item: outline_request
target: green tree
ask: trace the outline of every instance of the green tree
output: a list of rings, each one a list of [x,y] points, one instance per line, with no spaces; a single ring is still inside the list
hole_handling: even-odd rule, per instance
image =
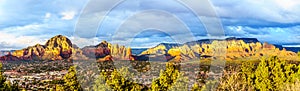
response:
[[[64,86],[62,85],[56,84],[56,91],[65,91]]]
[[[137,83],[131,80],[133,76],[128,70],[128,68],[115,69],[111,72],[103,70],[96,80],[94,84],[93,89],[95,91],[112,91],[110,90],[119,91],[149,91],[147,90],[154,91],[164,91],[168,90],[173,91],[184,91],[188,90],[188,79],[185,77],[182,76],[184,75],[177,70],[179,69],[178,66],[180,65],[173,63],[166,63],[167,66],[165,71],[161,71],[160,76],[158,79],[154,79],[152,83],[152,85],[150,89],[144,85],[140,84]]]
[[[255,90],[264,91],[269,91],[269,90],[273,91],[290,90],[294,91],[300,88],[299,84],[300,72],[300,65],[292,64],[287,63],[285,60],[280,60],[278,57],[274,56],[272,57],[266,58],[262,58],[260,62],[258,63],[249,62],[249,61],[242,64],[240,68],[241,69],[235,69],[231,71],[227,71],[228,69],[224,72],[224,74],[221,78],[218,86],[216,90],[219,91],[251,91]],[[210,83],[207,83],[203,86],[198,86],[198,83],[195,83],[191,91],[210,90],[210,85],[206,85]]]
[[[96,79],[93,86],[93,90],[96,91],[112,91],[106,83],[106,80],[104,80],[108,77],[107,76],[106,72],[101,72],[100,74]]]
[[[93,90],[96,91],[130,91],[146,91],[148,88],[145,86],[137,83],[131,80],[133,76],[128,70],[128,68],[123,67],[120,69],[115,69],[112,71],[102,70],[100,74],[96,79],[93,86]]]
[[[263,91],[274,90],[284,90],[288,87],[284,85],[294,86],[293,85],[299,78],[299,72],[300,74],[299,65],[298,67],[294,64],[289,64],[284,60],[280,60],[278,57],[275,56],[267,58],[262,58],[259,64],[253,64],[249,62],[243,64],[240,71],[237,71],[239,72],[231,75],[233,76],[227,76],[223,78],[223,79],[225,83],[224,84],[220,84],[221,89],[219,88],[221,90],[225,90],[227,89],[234,88],[234,90],[259,90]],[[235,85],[229,85],[231,84],[237,84]]]
[[[183,73],[179,73],[179,74],[176,81],[174,83],[169,90],[170,91],[188,91],[188,78],[186,77],[184,77]]]
[[[147,89],[145,86],[141,85],[136,83],[131,80],[130,80],[133,76],[134,75],[129,73],[128,68],[124,68],[124,67],[118,70],[116,69],[112,72],[111,73],[107,78],[106,76],[106,84],[112,89],[116,91],[139,91],[143,90],[143,91]]]
[[[64,87],[65,85],[64,89],[68,91],[82,91],[83,90],[80,85],[79,81],[77,79],[76,72],[77,74],[76,70],[76,66],[71,66],[68,71],[68,72],[64,77],[64,83],[65,81]]]
[[[3,76],[2,63],[0,65],[1,70],[0,71],[0,88],[1,90],[5,89],[6,84],[5,81],[6,83],[6,78]]]
[[[256,89],[264,91],[271,90],[272,88],[271,80],[269,79],[270,75],[269,73],[270,73],[269,69],[268,65],[269,67],[268,62],[270,61],[263,59],[258,66],[256,71],[254,72],[255,76],[256,77],[254,87],[255,85]]]
[[[274,56],[275,57],[271,57],[268,59],[262,59],[255,72],[255,88],[259,90],[284,90],[284,85],[293,82],[297,79],[295,72],[295,70],[298,68],[293,64],[287,64],[285,60],[280,60],[278,57]]]
[[[166,69],[165,71],[161,70],[159,78],[153,80],[151,87],[151,90],[154,91],[165,91],[169,90],[176,81],[178,78],[180,74],[180,73],[177,67],[178,67],[178,64],[172,63],[167,63],[166,65]]]
[[[20,90],[18,86],[18,84],[19,83],[15,82],[11,85],[12,84],[8,81],[6,81],[6,77],[3,76],[2,63],[0,63],[0,91],[19,91]]]

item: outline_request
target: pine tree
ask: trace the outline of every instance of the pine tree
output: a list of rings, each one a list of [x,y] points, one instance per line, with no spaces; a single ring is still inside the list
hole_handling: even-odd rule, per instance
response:
[[[170,89],[170,88],[178,78],[178,75],[180,75],[180,73],[177,68],[175,64],[173,63],[167,63],[166,66],[166,70],[164,71],[161,70],[160,75],[158,79],[154,79],[151,86],[151,90],[154,91],[166,91]]]
[[[2,63],[0,65],[0,70],[1,68],[0,73],[0,90],[2,91],[6,89],[7,85],[5,82],[6,82],[6,78],[3,76]]]
[[[234,91],[238,90],[245,91],[251,91],[255,90],[266,91],[272,90],[279,91],[289,89],[296,89],[292,86],[297,87],[297,80],[298,80],[300,76],[298,73],[300,72],[299,68],[300,66],[297,67],[295,64],[289,64],[284,60],[280,60],[278,57],[274,56],[275,57],[263,58],[261,59],[260,63],[256,64],[254,64],[251,62],[246,62],[242,64],[241,69],[237,69],[237,70],[226,73],[225,74],[222,78],[219,85],[217,90],[224,91],[222,90],[229,91]],[[233,72],[235,73],[230,73]],[[203,86],[202,89],[204,88]]]
[[[100,74],[96,79],[93,86],[93,90],[96,91],[112,91],[111,87],[110,89],[109,86],[106,84],[106,80],[104,79],[107,79],[107,76],[106,72],[102,71],[104,72],[101,72]]]
[[[6,82],[6,78],[3,76],[2,63],[0,63],[0,91],[19,91],[19,88],[17,83],[13,83],[13,85],[11,85],[7,80]]]
[[[71,90],[69,91],[82,91],[83,90],[80,85],[79,81],[77,79],[76,72],[77,74],[76,70],[76,66],[71,66],[68,71],[68,72],[64,77],[64,82],[65,82],[64,86],[66,87],[64,87],[67,91]]]
[[[106,84],[112,89],[115,91],[139,91],[143,89],[147,89],[145,87],[130,80],[131,77],[133,77],[133,74],[129,73],[128,68],[122,68],[118,70],[115,69],[107,78],[106,76]]]
[[[289,84],[294,82],[298,79],[295,72],[295,68],[296,70],[297,68],[295,64],[288,64],[284,61],[286,60],[281,60],[277,57],[275,56],[267,59],[263,58],[256,68],[254,66],[256,65],[252,65],[246,67],[242,67],[242,74],[243,72],[242,78],[248,82],[246,82],[247,86],[249,86],[253,85],[254,86],[256,90],[264,90],[262,91],[269,90],[284,90],[285,88],[284,84]]]
[[[263,59],[258,66],[257,69],[254,74],[256,75],[255,78],[256,76],[255,85],[256,89],[264,91],[270,90],[272,89],[271,84],[271,80],[269,80],[269,75],[270,77],[269,72],[270,74],[269,69],[267,61],[268,63],[268,61],[264,59]]]
[[[186,77],[184,77],[183,73],[179,73],[179,74],[176,81],[174,83],[169,90],[170,91],[188,91],[188,78]]]

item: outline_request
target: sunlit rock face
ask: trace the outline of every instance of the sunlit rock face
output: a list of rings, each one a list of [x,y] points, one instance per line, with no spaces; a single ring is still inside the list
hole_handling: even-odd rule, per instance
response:
[[[21,60],[59,60],[68,59],[71,57],[72,53],[73,50],[71,41],[66,37],[61,35],[56,35],[58,36],[53,37],[47,41],[45,45],[35,44],[37,45],[32,46],[19,50],[14,51],[12,54],[12,56],[18,57]]]
[[[47,41],[45,45],[45,54],[44,56],[45,58],[49,58],[53,60],[66,59],[70,58],[70,57],[72,54],[72,44],[70,40],[64,36],[60,35],[59,35],[57,36],[56,36]]]
[[[131,51],[131,48],[128,47],[128,48],[124,46],[120,46],[117,44],[112,44],[105,41],[102,41],[102,42],[95,46],[89,46],[82,48],[83,54],[90,58],[95,58],[99,61],[103,61],[106,60],[104,61],[113,60],[133,60]]]
[[[202,40],[190,42],[183,44],[177,44],[181,46],[173,46],[169,48],[167,48],[167,44],[161,45],[156,46],[152,48],[150,48],[142,52],[140,55],[161,54],[173,56],[171,57],[174,58],[169,60],[173,61],[171,60],[180,61],[187,61],[192,59],[211,58],[215,58],[216,54],[216,48],[221,47],[219,46],[224,46],[225,52],[224,50],[224,55],[221,55],[222,59],[228,60],[232,60],[250,57],[254,59],[259,58],[263,56],[270,56],[289,57],[293,57],[297,56],[296,53],[290,51],[286,51],[285,49],[281,50],[275,46],[271,44],[265,43],[260,43],[257,39],[253,38],[226,38],[228,39],[220,40]],[[224,44],[225,41],[225,45],[221,45],[219,44]]]
[[[243,59],[248,58],[252,59],[259,58],[263,56],[277,56],[280,58],[288,58],[292,59],[298,56],[296,53],[289,51],[283,48],[278,48],[274,45],[266,43],[260,43],[257,39],[253,38],[229,38],[222,40],[217,39],[209,40],[208,39],[189,42],[182,44],[178,44],[172,43],[170,44],[166,43],[162,43],[152,48],[150,48],[137,55],[133,55],[130,47],[127,47],[116,44],[112,44],[105,41],[103,41],[97,45],[93,46],[87,46],[81,49],[74,45],[72,43],[66,36],[58,35],[48,40],[45,45],[38,44],[19,50],[14,51],[4,56],[0,57],[0,61],[7,61],[30,60],[38,61],[43,60],[88,60],[95,59],[99,62],[105,61],[122,60],[127,60],[150,61],[148,60],[157,61],[172,61],[177,62],[188,61],[194,59],[199,59],[204,58],[215,59],[217,54],[223,59],[230,60]],[[222,46],[226,49],[222,52],[224,55],[219,54],[217,51],[220,46]]]
[[[33,46],[29,46],[29,47],[19,50],[17,50],[8,55],[2,57],[0,60],[5,61],[16,60],[14,61],[21,60],[19,61],[30,60],[38,61],[41,60],[87,60],[94,59],[102,61],[104,60],[106,61],[111,60],[109,61],[116,60],[133,60],[132,54],[131,52],[131,48],[127,48],[124,46],[120,46],[117,44],[113,45],[105,41],[102,42],[95,46],[87,46],[81,49],[74,45],[72,43],[67,37],[60,35],[56,35],[58,36],[53,37],[47,41],[45,45],[37,44]]]
[[[90,58],[98,58],[96,59],[100,58],[103,58],[108,55],[110,55],[110,50],[108,46],[110,46],[110,44],[105,41],[104,41],[99,44],[95,46],[87,46],[83,48],[82,47],[83,54]]]
[[[110,47],[111,54],[114,60],[132,60],[132,56],[131,49],[130,47],[121,46],[117,44],[112,44]]]
[[[150,48],[146,50],[141,53],[141,54],[145,55],[143,54],[167,54],[168,50],[175,47],[181,46],[181,44],[172,43],[168,44],[170,43],[162,43],[152,48]]]

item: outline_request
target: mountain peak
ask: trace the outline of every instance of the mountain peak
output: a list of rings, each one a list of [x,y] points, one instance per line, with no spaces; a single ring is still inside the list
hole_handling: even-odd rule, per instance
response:
[[[67,38],[65,36],[61,35],[57,35],[52,38]]]
[[[59,35],[55,36],[50,39],[46,42],[45,46],[50,47],[62,47],[63,49],[69,47],[73,46],[72,45],[71,41],[66,37],[62,35]]]
[[[228,37],[230,38],[226,38],[226,40],[242,40],[246,43],[255,43],[260,41],[256,38],[240,38],[232,37]]]
[[[59,60],[66,59],[70,58],[70,57],[72,53],[72,44],[70,40],[66,37],[61,35],[57,35],[48,40],[45,45],[37,44],[33,46],[30,46],[26,48],[19,50],[14,51],[11,56],[8,56],[6,57],[13,58],[12,56],[16,57],[20,59],[21,60]]]
[[[95,46],[98,47],[109,47],[111,44],[106,41],[102,41],[102,42]]]

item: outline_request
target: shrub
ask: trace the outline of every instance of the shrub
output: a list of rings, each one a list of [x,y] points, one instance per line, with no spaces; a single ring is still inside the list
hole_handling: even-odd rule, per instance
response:
[[[262,58],[260,63],[258,65],[248,62],[243,64],[241,68],[241,70],[237,71],[239,73],[231,73],[225,74],[221,80],[220,85],[217,90],[260,90],[264,91],[271,90],[286,90],[288,86],[290,90],[291,88],[296,86],[294,85],[299,78],[299,75],[300,71],[298,70],[300,66],[297,67],[295,64],[287,64],[285,60],[281,60],[277,57],[275,56],[267,59],[266,58]]]

